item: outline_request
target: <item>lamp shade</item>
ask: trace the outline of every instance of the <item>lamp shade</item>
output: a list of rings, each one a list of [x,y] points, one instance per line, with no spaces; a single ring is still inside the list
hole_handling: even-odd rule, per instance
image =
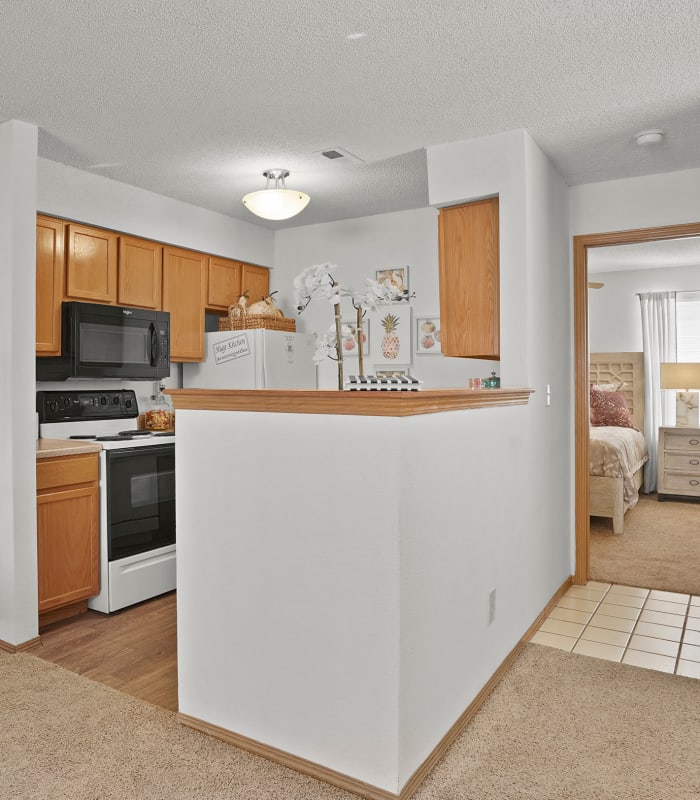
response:
[[[680,390],[700,389],[700,363],[661,363],[661,389]]]
[[[291,218],[302,211],[310,201],[309,195],[303,192],[286,188],[285,179],[289,174],[288,170],[276,169],[267,170],[262,174],[268,179],[265,189],[246,194],[242,199],[243,204],[254,214],[265,219],[280,220]],[[268,188],[271,180],[274,180],[274,188]]]

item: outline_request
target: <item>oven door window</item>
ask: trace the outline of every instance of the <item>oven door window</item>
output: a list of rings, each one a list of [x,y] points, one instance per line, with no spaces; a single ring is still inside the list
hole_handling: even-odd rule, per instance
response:
[[[111,451],[107,452],[108,558],[112,561],[175,543],[175,467],[174,444],[158,446],[148,446]]]

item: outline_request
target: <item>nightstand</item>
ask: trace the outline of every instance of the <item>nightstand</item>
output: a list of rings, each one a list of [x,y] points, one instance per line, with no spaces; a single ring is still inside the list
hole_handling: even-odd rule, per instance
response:
[[[657,489],[659,502],[670,496],[700,498],[700,428],[680,427],[660,427],[659,432],[658,479]]]

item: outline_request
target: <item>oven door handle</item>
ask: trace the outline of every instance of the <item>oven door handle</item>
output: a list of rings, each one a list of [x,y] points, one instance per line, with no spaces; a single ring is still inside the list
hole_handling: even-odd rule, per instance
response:
[[[151,366],[157,366],[161,355],[161,342],[159,333],[155,324],[151,322],[150,327],[151,340],[150,344]]]

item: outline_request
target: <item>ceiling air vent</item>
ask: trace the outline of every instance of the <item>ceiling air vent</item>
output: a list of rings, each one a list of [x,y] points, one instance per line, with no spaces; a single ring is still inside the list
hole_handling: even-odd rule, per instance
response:
[[[329,160],[341,163],[344,161],[351,161],[357,163],[365,163],[364,159],[361,158],[340,147],[331,147],[316,152],[316,154],[321,156]]]

